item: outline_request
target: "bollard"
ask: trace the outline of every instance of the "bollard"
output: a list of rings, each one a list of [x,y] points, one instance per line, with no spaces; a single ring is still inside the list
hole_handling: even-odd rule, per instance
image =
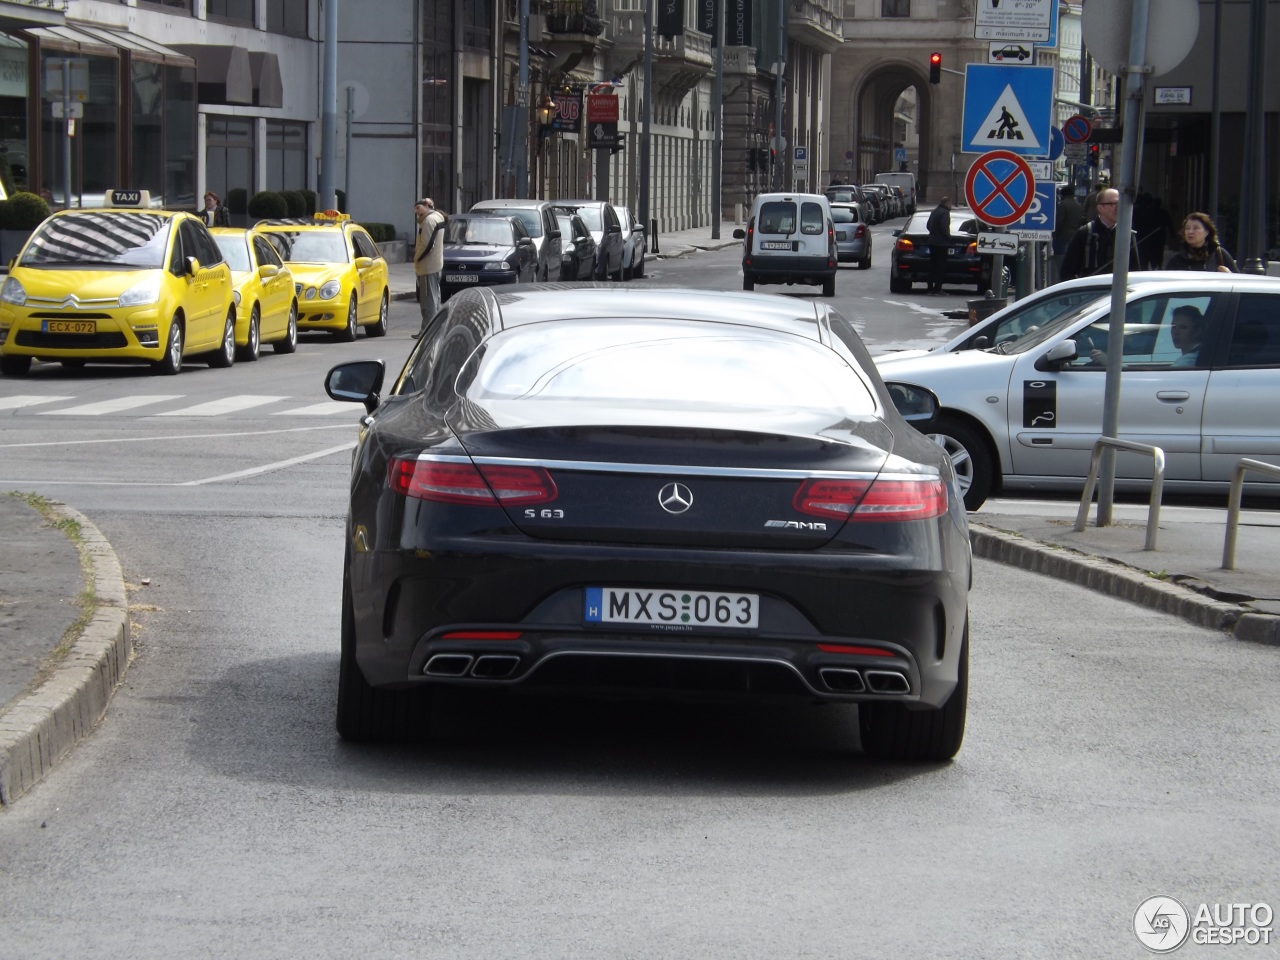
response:
[[[658,220],[654,217],[650,222],[650,235],[652,239],[652,252],[656,254],[659,252],[658,239]]]
[[[970,327],[987,318],[1008,304],[1008,297],[996,297],[988,295],[982,299],[968,300],[968,323]]]

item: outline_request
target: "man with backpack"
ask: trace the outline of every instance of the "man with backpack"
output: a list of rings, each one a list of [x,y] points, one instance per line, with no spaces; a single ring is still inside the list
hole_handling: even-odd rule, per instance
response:
[[[439,236],[448,218],[444,212],[436,210],[432,198],[424,197],[417,201],[414,208],[416,227],[414,249],[414,269],[417,280],[417,289],[421,315],[421,326],[416,338],[424,334],[431,319],[440,308],[440,275],[443,268],[443,238]]]
[[[1078,229],[1068,244],[1063,257],[1059,279],[1064,280],[1113,272],[1119,200],[1119,191],[1111,187],[1100,191],[1096,203],[1096,216]],[[1129,249],[1130,271],[1141,270],[1135,236],[1131,237]]]

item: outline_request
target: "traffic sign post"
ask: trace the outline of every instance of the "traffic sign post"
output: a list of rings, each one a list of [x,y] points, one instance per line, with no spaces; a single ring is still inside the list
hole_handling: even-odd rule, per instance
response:
[[[1050,241],[1056,225],[1055,183],[1036,181],[1032,203],[1021,217],[1009,225],[1009,229],[1018,235],[1020,239],[1028,241]]]

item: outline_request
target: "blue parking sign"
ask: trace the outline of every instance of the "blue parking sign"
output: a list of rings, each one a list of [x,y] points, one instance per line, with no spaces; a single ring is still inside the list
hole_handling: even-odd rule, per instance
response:
[[[1035,186],[1035,196],[1030,207],[1022,217],[1008,226],[1008,230],[1019,233],[1034,232],[1040,235],[1034,238],[1044,240],[1049,239],[1056,225],[1056,183],[1048,181],[1036,181]],[[1032,239],[1024,235],[1023,239]]]

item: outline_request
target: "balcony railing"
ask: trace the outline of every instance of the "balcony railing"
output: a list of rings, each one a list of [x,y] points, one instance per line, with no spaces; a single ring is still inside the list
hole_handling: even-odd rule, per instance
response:
[[[543,4],[544,20],[547,31],[552,34],[580,34],[590,36],[598,36],[603,33],[605,24],[599,13],[598,0],[552,0]]]

